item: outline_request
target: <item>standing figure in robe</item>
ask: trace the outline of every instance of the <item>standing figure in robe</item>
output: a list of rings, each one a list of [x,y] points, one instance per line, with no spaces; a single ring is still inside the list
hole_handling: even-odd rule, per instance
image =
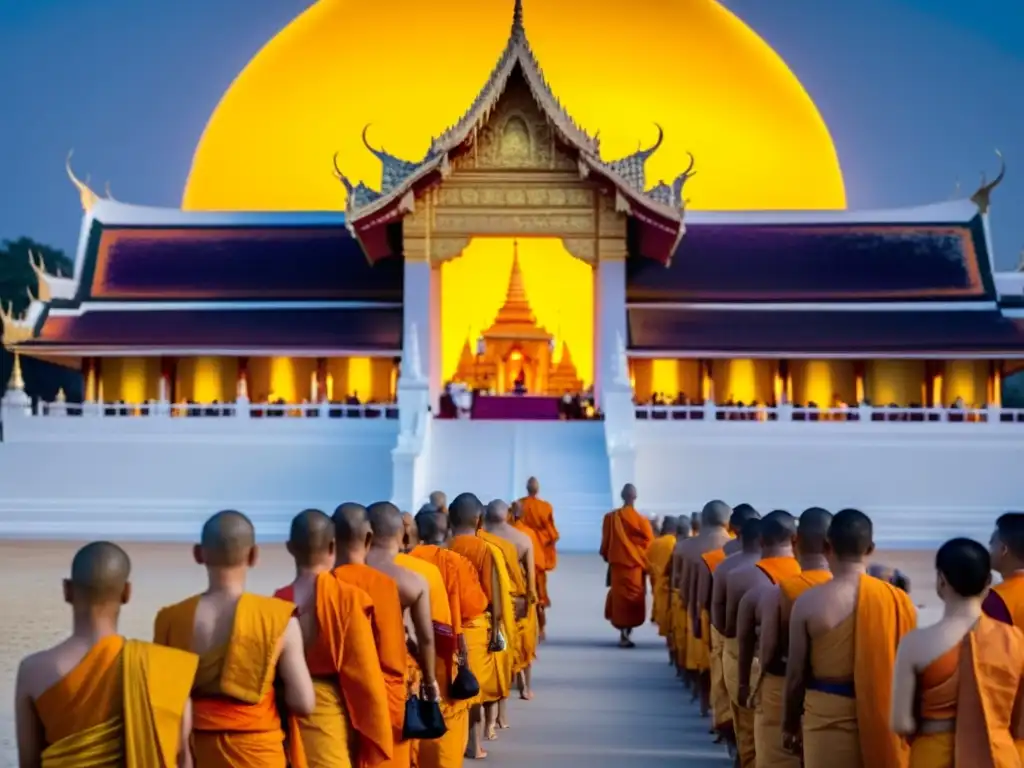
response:
[[[871,767],[906,768],[909,752],[904,741],[890,730],[891,694],[896,649],[902,637],[916,627],[916,611],[908,595],[885,581],[867,575],[867,561],[874,550],[872,521],[859,510],[845,509],[835,515],[828,530],[828,553],[832,579],[803,593],[794,603],[791,620],[783,721],[783,740],[793,752],[802,749],[806,767],[851,768]]]
[[[121,548],[109,542],[93,542],[79,549],[72,560],[70,577],[63,582],[64,599],[72,608],[72,634],[54,647],[24,657],[18,668],[14,697],[19,765],[76,768],[84,766],[123,766],[127,768],[172,768],[192,765],[189,743],[192,719],[190,693],[198,663],[197,655],[122,637],[118,633],[119,609],[131,599],[130,560]]]
[[[530,686],[530,667],[535,657],[538,643],[538,630],[536,610],[537,602],[534,551],[531,537],[517,530],[510,522],[511,509],[504,501],[497,500],[489,503],[485,511],[483,528],[481,532],[485,539],[501,548],[509,570],[510,584],[516,621],[517,644],[515,657],[513,661],[513,674],[522,700],[529,701],[533,696]],[[499,718],[504,722],[504,715]]]
[[[557,567],[557,546],[560,536],[555,523],[552,505],[539,497],[539,481],[534,476],[527,480],[527,495],[518,500],[523,509],[522,522],[534,531],[541,545],[542,550],[537,559],[539,569],[537,582],[539,639],[543,641],[545,636],[547,618],[546,613],[551,604],[548,588],[548,574]]]
[[[742,540],[739,535],[748,519],[760,519],[757,511],[747,503],[733,509],[728,525],[729,537],[720,551],[707,552],[702,557],[705,567],[698,569],[696,600],[699,609],[708,614],[710,642],[709,649],[710,687],[709,695],[717,743],[725,742],[731,752],[735,746],[735,732],[732,719],[732,709],[723,671],[723,655],[724,637],[722,632],[725,603],[724,587],[727,573],[735,566],[747,564],[743,558],[738,556],[742,550]],[[715,584],[719,584],[720,602],[717,614],[713,607]],[[751,562],[754,556],[752,543]]]
[[[619,648],[635,648],[631,638],[632,630],[644,624],[646,616],[646,552],[654,538],[650,522],[635,509],[636,489],[631,483],[622,488],[621,497],[624,505],[604,516],[600,554],[609,566],[609,588],[605,608],[605,617],[620,633]]]
[[[368,565],[367,560],[373,537],[366,508],[359,504],[348,502],[337,507],[332,517],[335,528],[335,567],[332,572],[337,579],[366,593],[372,604],[371,622],[379,664],[387,687],[389,712],[394,744],[392,759],[384,764],[387,768],[409,768],[411,759],[411,743],[402,740],[407,696],[407,646],[402,604],[398,585],[392,577]]]
[[[727,614],[729,577],[735,571],[741,571],[756,564],[761,557],[760,531],[761,519],[755,516],[744,523],[740,538],[742,546],[740,551],[725,558],[715,571],[712,587],[712,626],[717,628],[722,638],[721,658],[723,682],[729,701],[731,729],[725,730],[727,749],[739,752],[741,735],[745,740],[744,747],[749,753],[753,726],[753,712],[745,708],[739,708],[739,659],[734,612],[730,622]]]
[[[463,627],[470,624],[482,624],[488,602],[473,564],[463,556],[447,549],[448,517],[431,506],[416,515],[419,543],[409,555],[437,568],[444,582],[450,614],[449,626],[445,626],[443,617],[437,613],[437,602],[432,599],[431,604],[435,617],[435,629],[442,712],[448,729],[447,733],[439,739],[420,743],[419,768],[461,768],[468,747],[470,701],[452,699],[449,694],[449,684],[455,680],[459,669],[469,668],[468,650]],[[447,652],[447,644],[439,639],[450,631],[454,636],[456,645],[456,663]]]
[[[695,692],[699,697],[702,718],[707,716],[711,707],[710,696],[711,683],[710,666],[711,647],[710,614],[706,605],[700,602],[700,580],[706,573],[709,577],[712,571],[725,557],[724,546],[730,539],[728,528],[733,510],[723,501],[713,499],[703,507],[698,528],[699,534],[694,537],[692,546],[685,554],[684,566],[686,590],[686,600],[692,632],[687,651],[688,658],[693,658]]]
[[[532,652],[529,656],[529,660],[518,681],[520,697],[525,700],[533,699],[532,686],[532,665],[537,656],[537,645],[541,638],[540,620],[541,600],[539,586],[544,571],[538,558],[544,558],[544,551],[536,532],[522,521],[523,510],[520,502],[515,500],[510,507],[509,514],[511,527],[525,536],[529,539],[534,564],[532,593],[534,597],[532,609],[535,632]]]
[[[448,509],[447,496],[443,491],[435,490],[429,494],[429,504],[443,514],[447,515]]]
[[[669,515],[664,517],[661,522],[659,534],[652,543],[647,554],[647,573],[651,583],[653,596],[651,616],[651,623],[656,624],[660,637],[668,637],[669,571],[676,542],[677,517]]]
[[[199,664],[193,688],[193,722],[192,747],[198,768],[280,768],[306,765],[297,718],[310,716],[315,710],[316,696],[305,658],[303,639],[293,603],[246,592],[247,572],[257,563],[258,553],[253,524],[243,513],[228,510],[213,515],[203,527],[200,542],[194,549],[194,559],[207,570],[208,590],[159,611],[155,620],[154,639],[159,644],[199,654]]]
[[[987,615],[1004,623],[1011,624],[1024,631],[1024,513],[1005,513],[997,519],[994,531],[990,540],[990,552],[993,569],[1001,575],[1002,581],[991,588],[983,603],[984,610]]]
[[[691,682],[690,677],[687,672],[687,653],[689,641],[690,625],[680,584],[685,552],[690,548],[691,530],[689,519],[685,514],[677,518],[676,543],[671,555],[668,570],[669,600],[668,604],[669,626],[668,643],[671,663],[675,666],[678,677],[689,687]]]
[[[291,584],[278,590],[274,597],[294,603],[297,607],[306,650],[306,657],[316,695],[316,705],[311,715],[297,718],[308,768],[372,768],[390,760],[393,755],[393,736],[390,724],[387,690],[380,667],[369,616],[373,604],[365,592],[339,580],[331,573],[335,560],[335,533],[332,519],[320,510],[306,509],[292,520],[287,547],[296,564],[296,577]]]
[[[462,493],[451,502],[448,514],[452,537],[449,548],[469,560],[474,567],[488,602],[489,611],[463,624],[470,669],[478,680],[480,687],[480,699],[470,707],[470,734],[466,756],[472,759],[484,759],[488,754],[482,747],[485,718],[489,729],[496,723],[498,701],[508,697],[511,681],[511,668],[508,626],[514,623],[508,590],[508,576],[499,550],[476,535],[484,508],[479,499],[471,493]]]
[[[795,549],[801,572],[781,579],[776,585],[763,591],[760,604],[755,612],[755,620],[760,626],[760,634],[758,656],[761,669],[760,683],[755,694],[755,748],[758,768],[801,768],[800,758],[785,750],[782,741],[782,717],[787,654],[789,639],[788,629],[793,603],[798,596],[808,589],[832,579],[825,553],[825,543],[832,515],[822,508],[810,508],[803,513],[799,519]],[[741,601],[741,612],[746,607]]]
[[[405,553],[409,552],[419,543],[417,530],[414,516],[408,512],[402,512],[402,519],[404,528],[404,532],[401,551]]]
[[[999,768],[1024,765],[1015,742],[1021,735],[1020,709],[1024,703],[1024,633],[1010,625],[993,620],[983,614],[981,603],[992,577],[989,552],[978,542],[962,538],[948,541],[936,553],[937,591],[944,605],[943,616],[937,624],[912,631],[901,640],[896,657],[890,723],[893,733],[911,739],[910,768]]]

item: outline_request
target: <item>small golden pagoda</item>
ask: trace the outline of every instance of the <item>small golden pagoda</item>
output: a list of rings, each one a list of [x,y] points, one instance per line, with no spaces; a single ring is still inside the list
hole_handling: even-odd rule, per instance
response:
[[[527,394],[560,395],[568,391],[577,392],[582,387],[567,346],[563,342],[561,360],[554,366],[553,355],[554,337],[543,327],[539,325],[528,301],[518,255],[518,242],[513,243],[513,261],[505,299],[492,324],[481,335],[481,342],[474,356],[468,338],[463,347],[454,379],[476,389],[491,390],[501,395],[515,391],[518,381]]]

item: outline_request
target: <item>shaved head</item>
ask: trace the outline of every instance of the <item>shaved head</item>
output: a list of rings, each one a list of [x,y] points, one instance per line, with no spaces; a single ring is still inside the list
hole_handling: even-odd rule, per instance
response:
[[[685,515],[680,515],[676,520],[676,531],[677,537],[684,538],[690,538],[692,533],[689,516]]]
[[[435,491],[431,492],[429,496],[429,503],[438,510],[444,512],[447,508],[447,497],[445,493],[436,489]]]
[[[483,509],[483,505],[477,496],[471,493],[461,493],[454,499],[449,507],[448,512],[452,528],[465,529],[476,528],[479,524]]]
[[[782,510],[776,510],[771,512],[762,519],[760,536],[763,547],[776,547],[790,544],[795,540],[797,532],[796,520],[789,512]]]
[[[674,516],[665,516],[661,522],[660,533],[662,536],[676,533],[677,525],[677,518]]]
[[[255,529],[249,518],[240,512],[233,510],[225,510],[215,514],[203,525],[199,547],[202,551],[202,562],[206,565],[216,567],[237,567],[251,564],[255,545]]]
[[[621,491],[621,497],[623,502],[626,506],[630,506],[634,504],[637,498],[637,492],[635,486],[632,484],[626,484]]]
[[[444,542],[447,535],[449,522],[448,517],[431,506],[426,506],[417,514],[415,519],[419,538],[423,543],[437,545]]]
[[[131,564],[127,554],[121,547],[109,542],[101,541],[87,544],[77,551],[72,560],[70,578],[65,581],[66,599],[70,602],[81,602],[89,605],[120,604],[127,601],[128,586]]]
[[[742,503],[733,508],[732,514],[729,520],[729,526],[737,536],[741,536],[746,522],[751,519],[759,519],[760,515],[751,504]]]
[[[761,543],[760,537],[761,533],[762,521],[758,518],[747,519],[740,535],[743,551],[748,553],[760,551]]]
[[[414,517],[411,513],[402,511],[403,533],[403,544],[407,550],[415,547],[418,543],[418,536],[416,527]]]
[[[523,515],[523,506],[518,500],[512,502],[509,507],[509,516],[514,521],[519,521]]]
[[[401,511],[393,504],[384,501],[371,504],[367,509],[367,515],[373,535],[374,544],[384,544],[396,541],[401,542],[405,529]]]
[[[528,495],[532,496],[536,495],[539,491],[539,482],[536,477],[530,477],[527,482],[526,486]]]
[[[332,517],[335,529],[335,538],[339,547],[350,547],[365,542],[370,530],[367,509],[358,503],[346,502],[337,507]]]
[[[502,500],[495,499],[488,503],[485,510],[484,519],[487,524],[500,524],[508,522],[509,507],[507,503]]]
[[[719,500],[711,500],[705,504],[700,514],[701,522],[708,527],[723,528],[729,524],[733,511],[731,507],[723,501]]]
[[[825,553],[828,531],[833,515],[821,507],[811,507],[804,511],[800,516],[797,529],[797,544],[801,554],[818,555]]]
[[[317,509],[307,509],[295,516],[291,523],[287,548],[299,566],[309,566],[322,559],[333,557],[335,540],[334,523],[326,513]]]

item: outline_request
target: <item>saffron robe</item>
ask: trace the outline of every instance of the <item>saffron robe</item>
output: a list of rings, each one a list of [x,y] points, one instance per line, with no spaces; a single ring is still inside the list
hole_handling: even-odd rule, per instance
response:
[[[722,656],[723,638],[720,632],[710,625],[709,616],[706,620],[707,632],[702,636],[709,641],[710,697],[715,729],[723,729],[732,722],[731,708],[722,669]],[[717,568],[726,556],[723,548],[702,554],[702,559],[708,569],[709,573],[713,576]],[[707,608],[701,606],[702,622],[708,615]]]
[[[113,635],[99,640],[73,669],[36,699],[34,704],[43,726],[46,746],[40,763],[46,768],[176,768],[180,749],[181,721],[199,662],[195,654]]]
[[[1005,623],[1011,624],[1024,631],[1024,573],[1018,573],[991,588],[983,603],[983,609],[990,617]]]
[[[1019,683],[1024,673],[1024,635],[1017,629],[983,616],[973,630],[959,643],[930,664],[918,674],[918,721],[956,721],[947,732],[931,733],[915,736],[911,741],[910,768],[998,768],[1021,765],[1021,759],[1014,741],[1014,717]]]
[[[530,537],[534,555],[534,592],[530,596],[528,612],[526,636],[527,642],[522,649],[524,660],[523,667],[530,666],[537,656],[537,650],[540,628],[539,609],[543,606],[540,594],[540,584],[543,572],[537,563],[537,553],[542,549],[536,533],[532,529],[518,521],[512,524],[512,527]]]
[[[739,765],[743,768],[753,768],[756,760],[755,729],[755,711],[744,702],[739,702],[739,677],[738,640],[734,638],[723,638],[722,664],[724,681],[729,695],[733,727],[735,734]],[[756,679],[759,675],[759,664],[755,658],[751,671],[751,680]]]
[[[507,574],[500,551],[490,546],[480,537],[473,535],[459,535],[451,540],[450,549],[466,558],[474,567],[491,610],[462,623],[467,647],[470,668],[480,684],[480,702],[487,703],[500,700],[508,697],[511,683],[511,663],[508,650],[492,652],[489,647],[495,598],[501,600],[503,629],[508,623],[509,599],[507,595],[508,584],[500,584],[502,578],[507,579]],[[495,573],[499,579],[499,584],[494,584]],[[514,625],[514,615],[511,619]]]
[[[667,572],[676,543],[676,535],[669,534],[655,538],[647,552],[646,570],[652,586],[653,598],[651,620],[659,629],[659,633],[663,638],[667,633],[670,585]]]
[[[295,609],[293,603],[247,593],[238,599],[230,639],[225,645],[200,654],[193,690],[193,720],[192,747],[196,764],[205,768],[283,768],[286,764],[285,735],[289,735],[287,760],[293,768],[306,765],[301,738],[294,717],[283,724],[275,696],[274,683],[282,638]],[[195,614],[201,595],[196,595],[177,604],[160,609],[155,621],[154,639],[158,644],[189,651],[192,645]]]
[[[437,568],[443,580],[447,595],[453,632],[458,636],[463,634],[463,622],[471,622],[486,611],[487,599],[480,584],[478,575],[470,562],[460,554],[432,545],[419,545],[410,552],[411,556],[433,565]],[[442,690],[441,705],[448,731],[439,739],[420,742],[418,754],[418,768],[462,768],[469,732],[469,703],[464,701],[454,701],[448,698],[448,688],[446,684]],[[449,670],[449,675],[454,675],[454,670]],[[439,665],[439,681],[441,676]]]
[[[306,659],[314,684],[316,703],[313,713],[297,719],[309,768],[344,768],[351,766],[371,768],[392,759],[394,744],[389,712],[387,688],[380,667],[369,614],[372,610],[372,601],[363,590],[340,581],[330,571],[318,574],[315,585],[316,640],[306,650]],[[289,586],[276,591],[275,598],[294,602],[294,588]]]
[[[410,768],[410,743],[402,740],[406,702],[408,697],[407,682],[407,650],[404,618],[397,583],[389,576],[365,564],[347,564],[336,567],[332,572],[341,581],[365,591],[372,602],[371,623],[380,666],[387,687],[390,718],[393,731],[394,746],[392,759],[384,764],[388,768]]]
[[[538,581],[538,598],[542,607],[549,607],[551,603],[547,588],[547,572],[555,570],[557,563],[557,553],[556,546],[560,536],[554,521],[553,509],[551,504],[539,498],[527,496],[519,500],[523,512],[521,521],[535,532],[543,550],[534,554],[541,577]]]
[[[536,616],[529,592],[529,583],[519,558],[519,553],[514,543],[504,538],[490,533],[485,530],[479,530],[478,536],[500,549],[505,562],[509,579],[511,602],[513,609],[515,632],[515,641],[512,649],[511,660],[513,676],[526,668],[532,660],[537,643],[537,631]],[[526,615],[520,619],[515,613],[515,602],[519,600],[525,601]]]
[[[813,681],[805,696],[803,727],[805,765],[827,765],[831,768],[859,768],[864,765],[892,768],[906,768],[910,753],[905,742],[889,730],[892,680],[897,646],[902,637],[916,627],[916,612],[909,596],[889,583],[867,575],[861,575],[856,608],[850,616],[826,634],[810,641],[810,663]],[[813,680],[830,683],[828,692],[814,689]],[[836,693],[837,686],[848,688],[845,694]]]
[[[605,515],[603,523],[602,540],[600,554],[610,567],[610,588],[606,597],[605,617],[617,630],[632,629],[642,625],[646,617],[646,553],[654,538],[650,522],[632,507],[623,507]]]

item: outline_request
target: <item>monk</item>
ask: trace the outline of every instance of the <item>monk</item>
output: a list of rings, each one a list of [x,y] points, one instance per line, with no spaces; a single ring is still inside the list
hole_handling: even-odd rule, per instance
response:
[[[695,537],[699,535],[701,530],[701,512],[693,512],[690,516],[691,536]]]
[[[307,509],[293,518],[286,547],[296,564],[296,576],[293,582],[275,593],[275,597],[297,605],[306,649],[306,657],[316,695],[316,705],[311,715],[299,718],[298,722],[308,768],[345,768],[377,766],[392,759],[394,746],[389,714],[387,688],[380,668],[369,615],[373,603],[364,591],[339,580],[331,573],[335,560],[335,529],[331,518],[320,510]]]
[[[520,698],[526,702],[533,699],[530,670],[536,655],[538,641],[536,569],[533,542],[530,536],[519,531],[511,522],[511,507],[501,501],[492,501],[485,509],[483,533],[502,540],[503,553],[509,567],[517,630],[516,657],[513,661],[513,671]],[[510,560],[513,547],[515,551],[515,560]],[[498,719],[505,721],[500,713]]]
[[[692,681],[686,671],[687,651],[689,640],[690,624],[680,588],[680,580],[682,556],[692,535],[689,517],[682,514],[677,520],[676,535],[676,543],[671,555],[667,570],[669,594],[668,605],[668,619],[669,629],[667,641],[671,665],[675,666],[677,675],[683,682],[685,686],[690,687]]]
[[[418,756],[420,768],[460,768],[466,751],[469,737],[469,716],[470,702],[450,699],[449,684],[455,679],[458,669],[469,667],[468,652],[464,631],[465,625],[483,625],[488,602],[475,569],[471,562],[461,555],[447,549],[448,517],[429,505],[418,513],[416,519],[419,544],[410,552],[411,556],[433,565],[441,574],[447,594],[447,603],[450,609],[450,627],[445,626],[442,619],[435,619],[435,630],[442,713],[449,731],[440,739],[421,742]],[[446,644],[439,639],[449,632],[455,636],[458,661],[453,665],[451,657],[446,655]],[[436,612],[436,601],[431,600],[432,610]]]
[[[447,496],[443,491],[437,490],[430,493],[429,498],[429,504],[443,514],[447,514],[448,510]]]
[[[724,546],[726,557],[742,551],[742,544],[739,538],[742,532],[743,526],[746,520],[751,519],[760,518],[759,512],[751,505],[747,503],[742,503],[733,507],[733,515],[730,521],[730,531],[735,538]]]
[[[414,516],[408,512],[402,512],[402,518],[404,529],[401,552],[408,553],[419,543],[418,539]]]
[[[871,518],[858,510],[846,509],[836,514],[829,527],[827,548],[833,579],[805,591],[792,605],[783,724],[784,743],[795,752],[802,746],[805,765],[838,768],[866,766],[906,767],[909,753],[903,740],[889,730],[892,685],[896,648],[901,640],[916,624],[916,611],[908,596],[891,584],[867,575],[867,560],[874,550]]]
[[[958,538],[946,542],[936,553],[937,591],[944,605],[943,616],[937,624],[909,632],[901,641],[896,655],[890,723],[893,732],[911,739],[910,765],[914,768],[953,768],[957,766],[1018,766],[1023,764],[1014,740],[1021,735],[1020,709],[1024,701],[1024,635],[1019,629],[983,615],[982,600],[991,580],[991,561],[985,547],[970,539]]]
[[[782,715],[789,635],[788,631],[793,602],[806,590],[831,579],[831,574],[825,552],[825,544],[832,515],[824,509],[814,507],[803,511],[798,523],[795,550],[801,572],[782,579],[775,586],[762,590],[761,602],[754,614],[754,621],[760,625],[759,657],[762,674],[758,690],[754,697],[756,701],[754,727],[757,764],[766,768],[801,768],[800,758],[782,748]],[[744,597],[740,607],[741,614],[745,609],[749,595]]]
[[[130,560],[122,548],[107,542],[93,542],[79,549],[72,560],[70,577],[63,582],[64,599],[72,608],[72,634],[57,645],[23,658],[18,669],[14,693],[18,756],[20,766],[124,766],[128,768],[170,768],[193,765],[188,747],[192,724],[190,693],[199,658],[193,654],[124,638],[117,633],[120,610],[131,599]]]
[[[740,535],[747,520],[760,518],[757,512],[750,504],[742,504],[733,509],[729,519],[728,530],[729,540],[725,542],[720,552],[715,550],[705,553],[702,557],[705,567],[699,568],[696,589],[696,601],[700,610],[707,613],[709,620],[709,644],[710,690],[709,694],[713,719],[713,730],[717,735],[717,742],[725,742],[732,751],[735,739],[729,693],[726,686],[723,668],[724,627],[725,589],[726,574],[734,567],[749,564],[745,558],[730,556],[742,552],[735,546],[742,543]],[[720,603],[717,613],[713,608],[713,594],[716,583],[719,587]],[[754,547],[752,543],[750,561],[754,556]],[[756,548],[759,554],[759,537]]]
[[[387,687],[389,715],[394,745],[392,759],[384,764],[389,768],[409,768],[411,760],[411,743],[402,739],[407,697],[407,648],[402,599],[397,581],[389,575],[369,565],[368,558],[373,536],[366,507],[350,502],[341,504],[331,517],[335,528],[335,566],[332,572],[337,579],[366,593],[372,605],[370,616],[379,663]]]
[[[668,515],[662,519],[659,534],[652,543],[647,553],[647,573],[652,587],[653,599],[651,622],[657,626],[660,637],[668,637],[669,585],[669,570],[676,541],[677,517]]]
[[[739,750],[739,740],[741,733],[748,740],[744,746],[749,752],[753,726],[751,710],[738,708],[739,690],[738,643],[735,633],[735,614],[731,624],[727,619],[728,587],[731,572],[744,570],[756,564],[761,557],[760,531],[761,518],[749,518],[744,524],[740,538],[742,545],[741,551],[725,558],[716,569],[713,580],[712,589],[711,622],[721,636],[721,660],[723,681],[729,703],[731,726],[720,731],[730,751]]]
[[[534,579],[536,599],[535,610],[537,621],[537,638],[538,642],[543,638],[540,623],[540,616],[542,599],[540,585],[546,571],[545,551],[538,534],[523,521],[523,508],[520,501],[514,501],[510,506],[509,514],[512,527],[530,538],[534,556]],[[524,684],[528,690],[532,690],[529,679],[532,667],[526,670]]]
[[[470,733],[466,754],[470,759],[484,759],[488,753],[481,746],[485,716],[489,727],[496,723],[497,703],[508,696],[511,682],[507,627],[510,620],[514,625],[514,617],[509,616],[507,587],[508,577],[498,549],[489,545],[477,535],[483,508],[479,499],[471,493],[462,493],[451,502],[448,514],[452,537],[449,548],[469,560],[474,567],[488,602],[488,612],[463,625],[470,669],[480,683],[480,701],[472,704],[469,714]]]
[[[1024,630],[1024,513],[1015,512],[1003,514],[997,519],[994,531],[990,540],[990,550],[993,569],[1000,574],[1002,581],[990,590],[983,603],[984,612],[992,618]]]
[[[535,532],[543,550],[542,556],[538,557],[538,562],[542,563],[537,584],[539,639],[544,641],[546,626],[546,612],[551,603],[548,587],[548,573],[556,569],[557,563],[557,546],[560,536],[555,523],[552,505],[539,497],[539,481],[534,477],[530,477],[527,482],[527,495],[518,500],[523,510],[522,522]]]
[[[157,643],[199,654],[199,665],[192,691],[193,707],[192,749],[196,765],[202,768],[280,768],[306,765],[302,739],[295,718],[312,715],[317,700],[305,659],[303,637],[293,603],[245,592],[248,572],[259,560],[253,523],[240,512],[228,510],[213,515],[203,526],[200,540],[193,553],[196,562],[206,568],[209,586],[205,592],[160,610],[155,619],[154,638]],[[280,701],[274,687],[280,686]]]
[[[645,580],[646,552],[654,537],[649,521],[637,512],[634,505],[637,495],[635,487],[630,483],[623,487],[621,494],[623,506],[606,514],[604,518],[600,554],[609,566],[609,590],[606,600],[605,617],[620,633],[619,648],[635,648],[631,638],[632,631],[643,624],[646,616],[646,584]]]

